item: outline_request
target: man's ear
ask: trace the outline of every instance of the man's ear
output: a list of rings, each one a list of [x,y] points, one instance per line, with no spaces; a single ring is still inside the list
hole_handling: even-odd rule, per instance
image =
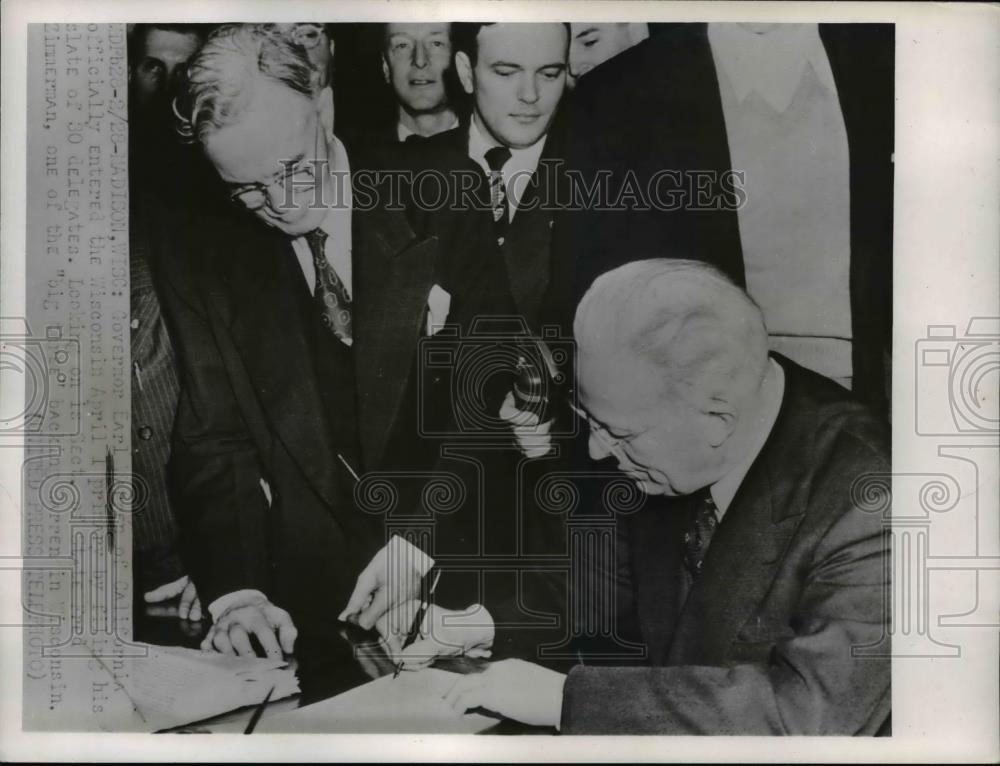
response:
[[[390,72],[388,64],[384,55],[381,58],[381,67],[384,79],[386,84],[390,84]]]
[[[325,86],[316,97],[317,103],[317,112],[319,117],[320,123],[323,128],[325,135],[333,135],[335,120],[333,96],[333,92],[331,86]]]
[[[708,401],[707,406],[702,414],[707,420],[706,434],[710,444],[714,448],[719,447],[726,442],[735,430],[737,421],[737,412],[730,402],[714,397]]]
[[[455,67],[460,83],[467,94],[472,95],[474,91],[474,85],[473,68],[470,60],[468,56],[465,52],[460,51],[455,54]]]

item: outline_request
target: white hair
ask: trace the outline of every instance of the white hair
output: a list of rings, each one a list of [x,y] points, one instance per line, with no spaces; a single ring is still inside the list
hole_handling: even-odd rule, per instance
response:
[[[321,75],[309,60],[307,52],[288,35],[269,24],[225,24],[214,31],[190,63],[188,70],[188,90],[191,132],[202,140],[214,131],[238,122],[250,102],[255,83],[261,78],[282,84],[307,97],[313,97],[319,92]]]
[[[712,400],[737,401],[758,389],[766,374],[768,350],[767,333],[760,309],[746,293],[716,269],[700,261],[677,259],[651,259],[628,263],[600,276],[585,294],[576,311],[574,334],[582,352],[612,358],[629,353],[655,366],[663,375],[665,400],[677,396],[700,404]]]

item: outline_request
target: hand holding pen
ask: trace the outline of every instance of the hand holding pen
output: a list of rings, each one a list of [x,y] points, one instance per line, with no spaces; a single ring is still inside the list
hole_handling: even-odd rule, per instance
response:
[[[422,600],[401,647],[401,651],[406,649],[415,642],[420,634],[420,627],[427,612],[429,604],[433,599],[436,588],[440,577],[441,571],[437,570],[426,598]],[[402,669],[404,661],[400,660],[396,665],[393,677],[394,680],[398,676]]]

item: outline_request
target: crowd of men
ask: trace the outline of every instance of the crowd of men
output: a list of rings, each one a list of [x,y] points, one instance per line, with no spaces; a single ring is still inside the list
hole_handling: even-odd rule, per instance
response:
[[[145,501],[134,513],[134,570],[147,604],[177,599],[180,620],[206,625],[202,649],[242,655],[318,654],[345,621],[378,631],[388,652],[411,670],[445,655],[493,656],[487,671],[462,677],[447,697],[457,710],[485,707],[513,719],[576,733],[875,734],[889,729],[887,539],[883,519],[857,502],[864,477],[889,471],[888,409],[891,303],[893,37],[891,26],[580,23],[476,23],[136,25],[130,31],[133,470]],[[416,643],[401,645],[432,567],[443,576]]]

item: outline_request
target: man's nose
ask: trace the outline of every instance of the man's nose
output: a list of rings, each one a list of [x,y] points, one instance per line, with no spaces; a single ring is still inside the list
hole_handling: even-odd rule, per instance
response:
[[[538,101],[539,96],[538,89],[535,77],[526,73],[520,78],[518,92],[517,96],[519,100],[525,103],[534,103]]]
[[[426,48],[423,44],[418,44],[414,46],[412,61],[414,66],[421,69],[427,66],[428,60],[428,56]]]
[[[569,64],[569,74],[571,78],[578,79],[588,72],[593,68],[592,64],[575,60],[571,57]]]
[[[267,201],[267,205],[272,212],[278,213],[291,203],[292,189],[288,178],[282,178],[276,180],[266,187],[265,194]]]

